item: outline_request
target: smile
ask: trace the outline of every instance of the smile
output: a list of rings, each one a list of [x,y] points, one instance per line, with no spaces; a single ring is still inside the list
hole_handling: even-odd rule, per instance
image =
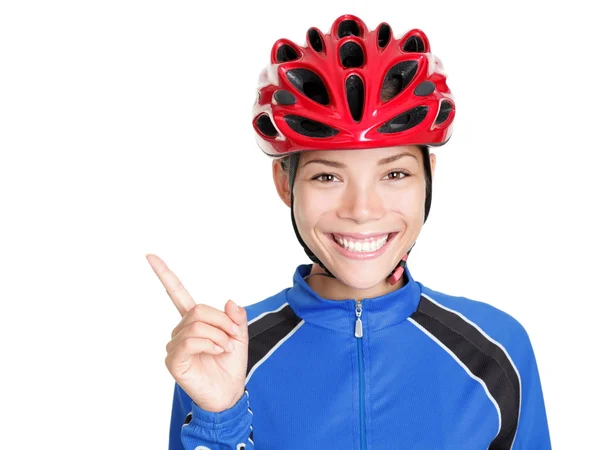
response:
[[[393,231],[392,233],[380,234],[359,240],[355,237],[334,233],[328,233],[327,235],[334,244],[335,248],[344,256],[355,259],[366,259],[375,258],[384,253],[387,248],[389,243],[398,233]]]

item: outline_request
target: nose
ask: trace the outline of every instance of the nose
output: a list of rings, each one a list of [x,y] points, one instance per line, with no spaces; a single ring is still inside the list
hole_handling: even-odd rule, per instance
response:
[[[344,191],[341,197],[340,205],[338,209],[338,217],[344,219],[350,219],[358,223],[364,223],[382,218],[385,212],[383,201],[375,186],[371,182],[371,185],[360,185],[357,183],[348,183],[345,187]]]

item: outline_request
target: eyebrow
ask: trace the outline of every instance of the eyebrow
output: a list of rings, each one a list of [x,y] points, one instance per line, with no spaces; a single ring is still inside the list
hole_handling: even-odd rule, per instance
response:
[[[346,168],[347,166],[341,162],[322,159],[315,159],[307,161],[300,167],[304,167],[311,163],[318,163],[337,168]],[[395,161],[405,156],[409,156],[415,158],[415,160],[418,160],[416,156],[410,153],[405,152],[398,154],[382,159],[377,163],[377,166],[385,165]]]

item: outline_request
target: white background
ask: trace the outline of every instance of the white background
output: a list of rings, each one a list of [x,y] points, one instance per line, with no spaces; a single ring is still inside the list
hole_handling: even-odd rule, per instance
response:
[[[358,14],[372,30],[382,21],[389,22],[396,37],[415,27],[427,33],[434,53],[442,59],[458,107],[453,138],[439,150],[431,214],[408,261],[415,279],[436,290],[488,302],[516,317],[528,331],[535,349],[543,386],[554,449],[580,449],[597,442],[599,384],[591,367],[597,360],[598,250],[598,71],[599,39],[593,13],[581,1],[559,2],[351,1],[170,2],[122,1],[3,2],[0,8],[0,236],[1,448],[62,448],[67,449],[166,448],[174,381],[164,365],[165,346],[181,318],[145,259],[146,252],[161,256],[186,285],[196,301],[222,308],[229,297],[244,306],[261,300],[290,285],[296,265],[309,262],[293,232],[288,211],[273,189],[270,160],[256,146],[250,120],[259,72],[268,63],[272,44],[282,36],[304,45],[306,30],[313,25],[326,32],[337,17],[345,13]]]

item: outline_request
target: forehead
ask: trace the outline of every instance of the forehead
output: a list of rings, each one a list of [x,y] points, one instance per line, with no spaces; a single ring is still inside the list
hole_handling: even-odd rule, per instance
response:
[[[422,156],[418,145],[407,145],[405,146],[399,146],[351,150],[318,150],[301,152],[299,159],[299,165],[306,161],[318,159],[328,160],[340,162],[348,165],[355,164],[375,164],[382,159],[402,153],[409,153],[416,157],[417,161],[421,161]]]

